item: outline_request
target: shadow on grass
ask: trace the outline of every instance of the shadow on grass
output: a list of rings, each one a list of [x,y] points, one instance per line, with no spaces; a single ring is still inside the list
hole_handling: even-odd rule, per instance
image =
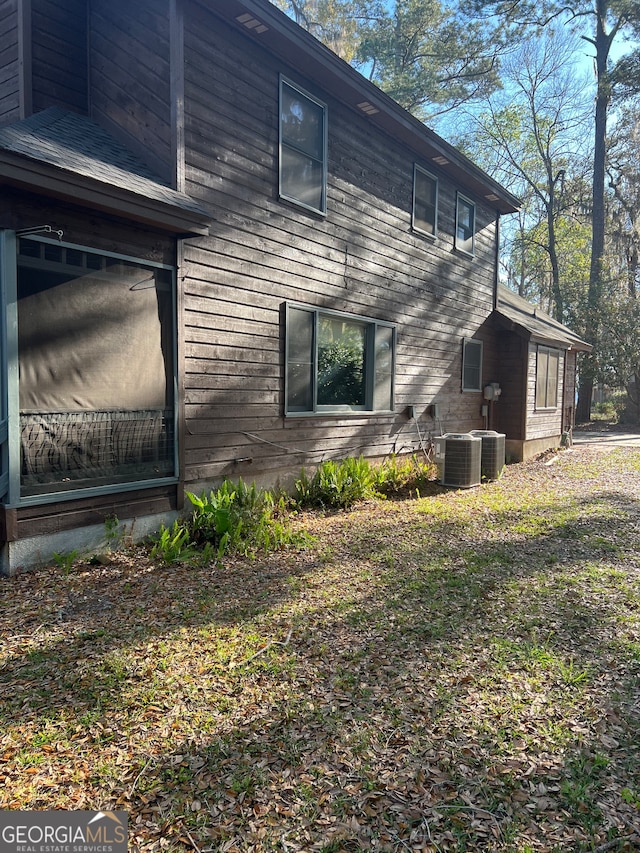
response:
[[[458,850],[517,849],[514,839],[531,833],[563,850],[625,832],[638,814],[632,799],[640,788],[637,745],[631,736],[639,718],[633,700],[640,673],[640,655],[634,649],[640,593],[634,596],[624,568],[638,572],[638,554],[628,532],[637,522],[637,508],[625,493],[538,502],[532,512],[469,506],[454,494],[442,498],[450,510],[442,516],[426,502],[413,503],[398,521],[397,507],[331,519],[331,542],[306,553],[276,554],[252,563],[239,560],[211,570],[140,565],[73,572],[49,586],[36,576],[13,581],[26,598],[8,611],[21,635],[50,620],[60,628],[42,648],[10,655],[1,672],[5,728],[30,720],[64,715],[93,735],[95,721],[126,708],[154,703],[156,726],[180,702],[180,714],[191,715],[199,736],[178,735],[176,748],[149,756],[143,748],[131,753],[113,802],[142,817],[146,841],[191,832],[200,848],[237,839],[241,850],[258,849],[260,827],[274,843],[339,845],[332,849],[396,849],[434,837]],[[145,695],[144,687],[170,668],[170,643],[182,634],[200,668],[188,690],[170,679]],[[235,668],[228,652],[237,631],[251,636],[242,648],[265,649],[265,617],[273,637],[292,625],[292,639]],[[327,569],[345,576],[344,588],[323,599],[317,590]],[[247,691],[259,697],[239,725],[235,716]],[[469,517],[474,513],[486,513],[482,528]]]

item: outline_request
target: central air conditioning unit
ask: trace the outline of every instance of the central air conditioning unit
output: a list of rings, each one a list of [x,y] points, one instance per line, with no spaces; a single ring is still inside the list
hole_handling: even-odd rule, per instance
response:
[[[506,435],[490,430],[472,430],[470,434],[481,438],[482,443],[481,462],[481,475],[483,480],[495,480],[499,478],[505,465],[505,447]]]
[[[469,488],[481,484],[481,471],[482,439],[469,433],[458,434],[454,433],[449,433],[434,439],[435,449],[435,459],[438,470],[438,475],[441,485],[462,488]]]

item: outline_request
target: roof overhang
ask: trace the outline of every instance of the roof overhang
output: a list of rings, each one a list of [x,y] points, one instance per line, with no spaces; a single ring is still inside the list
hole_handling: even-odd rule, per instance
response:
[[[245,35],[280,57],[352,109],[395,139],[408,146],[426,165],[432,162],[433,168],[446,174],[456,183],[503,214],[516,212],[521,206],[520,200],[485,173],[455,148],[444,140],[315,38],[296,24],[266,0],[197,0],[201,4],[242,31]]]
[[[496,326],[501,329],[512,332],[533,343],[581,352],[591,352],[593,348],[591,344],[583,340],[570,329],[518,295],[514,293],[504,286],[500,285],[498,289],[498,304],[492,315]]]
[[[112,185],[18,154],[0,149],[0,186],[8,186],[42,195],[130,220],[168,232],[179,237],[206,235],[211,217],[204,210],[198,211],[193,205],[188,209],[179,205],[164,202]]]

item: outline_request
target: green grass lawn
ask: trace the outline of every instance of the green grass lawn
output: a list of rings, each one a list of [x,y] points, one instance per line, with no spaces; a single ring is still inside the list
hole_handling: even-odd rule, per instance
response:
[[[61,559],[53,567],[0,582],[0,809],[121,809],[128,812],[131,851],[334,851],[509,851],[516,853],[640,850],[640,450],[597,451],[584,447],[564,453],[550,465],[540,461],[509,466],[500,480],[468,491],[433,489],[429,498],[367,502],[340,514],[303,513],[294,523],[314,536],[311,544],[252,559],[225,558],[221,565],[189,566],[154,563],[142,547],[115,555],[108,566]]]

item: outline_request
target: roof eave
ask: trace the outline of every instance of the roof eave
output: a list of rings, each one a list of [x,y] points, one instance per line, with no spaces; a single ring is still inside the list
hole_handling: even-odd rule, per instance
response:
[[[521,206],[521,201],[423,123],[301,27],[297,25],[270,3],[259,0],[198,0],[205,6],[233,23],[250,38],[280,56],[290,65],[296,66],[308,77],[316,80],[337,98],[387,133],[410,147],[416,155],[434,163],[433,167],[443,172],[502,214],[516,212]],[[247,29],[237,20],[243,13],[249,13],[267,29],[257,26]],[[364,101],[373,109],[365,111],[357,106]]]
[[[592,352],[593,346],[578,338],[571,338],[567,336],[548,334],[543,334],[533,331],[523,323],[516,320],[507,313],[501,311],[499,307],[494,311],[494,316],[504,330],[513,332],[523,338],[533,343],[548,346],[553,346],[568,350],[572,350],[580,352]]]
[[[208,235],[210,216],[149,198],[134,192],[71,172],[30,158],[0,150],[0,185],[10,186],[128,219],[169,232],[179,237]]]

